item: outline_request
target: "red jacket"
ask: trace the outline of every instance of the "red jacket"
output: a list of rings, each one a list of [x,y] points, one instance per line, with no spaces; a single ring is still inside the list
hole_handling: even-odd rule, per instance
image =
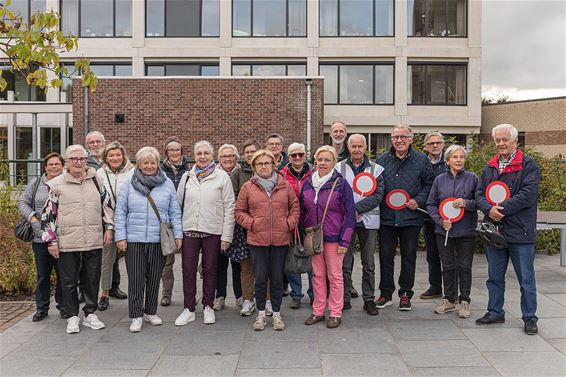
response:
[[[235,211],[236,221],[247,230],[247,243],[256,246],[282,246],[290,244],[291,232],[297,227],[300,212],[298,200],[293,190],[282,175],[278,174],[277,183],[270,198],[254,176],[243,185],[237,199]]]
[[[294,190],[297,197],[299,197],[300,191],[306,180],[309,176],[313,174],[314,170],[310,169],[307,173],[305,173],[299,182],[298,178],[291,172],[291,168],[288,164],[280,170],[281,173]]]

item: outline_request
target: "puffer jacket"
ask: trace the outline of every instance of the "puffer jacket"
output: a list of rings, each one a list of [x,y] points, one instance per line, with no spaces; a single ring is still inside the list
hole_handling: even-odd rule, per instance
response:
[[[298,198],[301,189],[304,183],[309,176],[314,172],[313,167],[311,164],[305,162],[303,169],[300,173],[303,176],[299,179],[296,173],[291,166],[290,162],[284,167],[280,171],[284,177],[286,181],[290,184]]]
[[[161,163],[161,168],[167,176],[174,184],[175,189],[177,189],[181,179],[184,174],[190,169],[189,164],[189,160],[182,156],[182,160],[178,167],[176,171],[167,165],[168,164]]]
[[[348,247],[356,224],[355,211],[355,206],[351,187],[341,174],[334,170],[331,179],[322,186],[319,191],[317,204],[314,203],[316,191],[312,184],[312,176],[308,177],[300,193],[299,199],[301,211],[300,214],[300,229],[302,229],[320,224],[329,195],[333,184],[336,179],[340,179],[332,195],[323,227],[324,241],[331,242],[338,242],[341,247]]]
[[[177,192],[179,202],[183,203],[183,213],[182,217],[183,231],[196,231],[216,235],[221,235],[221,240],[231,243],[233,238],[234,228],[235,223],[234,216],[235,201],[233,187],[230,178],[226,172],[216,169],[209,175],[199,182],[195,174],[195,165],[191,170],[186,173],[181,180]]]
[[[125,165],[119,170],[115,172],[106,164],[101,168],[97,170],[97,174],[99,181],[102,181],[107,192],[110,193],[112,199],[113,207],[114,209],[116,207],[119,195],[121,189],[131,176],[132,175],[134,166],[131,162],[127,161]]]
[[[292,188],[281,174],[277,174],[277,182],[270,197],[257,181],[256,177],[252,177],[242,188],[237,200],[235,212],[236,221],[247,230],[247,243],[256,246],[280,246],[289,245],[292,232],[298,224],[300,210],[298,200]]]
[[[248,165],[245,161],[241,164],[241,168],[234,172],[230,177],[233,187],[234,195],[237,199],[237,197],[241,189],[246,182],[250,180],[253,175],[253,170],[249,164]]]
[[[153,209],[146,196],[135,189],[131,183],[132,175],[130,174],[120,192],[115,213],[115,238],[116,242],[123,240],[130,242],[151,243],[160,243],[160,223]],[[153,188],[150,194],[155,203],[163,222],[171,222],[175,239],[182,239],[181,212],[173,183],[167,178],[163,183]],[[166,173],[158,171],[162,174]]]
[[[41,237],[42,235],[41,223],[40,221],[42,212],[49,195],[49,187],[47,184],[48,180],[45,174],[31,181],[25,188],[19,199],[18,205],[21,216],[29,221],[34,216],[39,220],[31,224],[34,232],[34,237],[32,242],[37,243],[44,243]],[[37,179],[41,179],[40,180],[35,197],[35,212],[32,207],[32,200],[33,192],[37,183]]]

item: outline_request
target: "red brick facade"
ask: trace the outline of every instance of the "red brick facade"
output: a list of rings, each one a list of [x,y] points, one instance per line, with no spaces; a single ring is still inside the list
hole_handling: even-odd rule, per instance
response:
[[[108,141],[117,140],[124,144],[131,158],[140,147],[147,145],[156,146],[161,153],[164,140],[171,135],[177,135],[186,146],[191,146],[199,140],[209,140],[216,149],[223,143],[235,144],[239,149],[246,139],[254,138],[262,143],[266,135],[275,131],[284,137],[285,149],[292,141],[306,143],[307,105],[307,88],[304,79],[271,79],[261,78],[239,79],[222,78],[150,79],[146,78],[114,79],[99,79],[96,91],[89,94],[89,131],[97,130],[103,133]],[[323,79],[313,79],[311,100],[312,144],[313,150],[323,143]],[[76,143],[84,140],[83,107],[83,92],[80,85],[73,85],[73,137]],[[125,123],[115,123],[115,114],[125,114]],[[184,153],[193,158],[192,147],[188,147]]]

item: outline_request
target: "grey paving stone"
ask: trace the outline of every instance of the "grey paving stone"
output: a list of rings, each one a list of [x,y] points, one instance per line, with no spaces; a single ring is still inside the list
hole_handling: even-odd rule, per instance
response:
[[[147,376],[150,371],[149,370],[133,369],[119,369],[115,370],[103,369],[95,369],[89,370],[81,369],[77,369],[69,368],[61,377],[90,377],[88,376],[96,377],[105,376],[128,377],[140,377]]]
[[[501,376],[501,374],[494,368],[490,366],[478,367],[459,367],[451,366],[449,367],[439,367],[417,368],[410,368],[411,375],[414,376],[447,377],[460,376],[465,377],[463,376],[475,377],[473,376],[482,377],[484,376],[489,377]]]
[[[320,368],[303,368],[299,369],[237,369],[235,375],[237,377],[262,377],[266,376],[275,377],[313,377],[317,376],[320,377],[322,372]]]
[[[0,341],[0,358],[1,358],[7,355],[12,351],[22,345],[24,343],[14,343],[6,342],[2,341],[1,343]]]
[[[149,376],[185,376],[189,375],[198,376],[233,376],[238,362],[238,357],[233,355],[223,356],[181,356],[163,355],[149,373]]]
[[[72,365],[75,359],[71,357],[55,356],[46,356],[23,354],[17,353],[15,354],[9,354],[1,359],[1,365],[0,374],[3,376],[59,376]]]
[[[451,322],[444,320],[425,320],[401,321],[387,320],[387,327],[395,339],[400,340],[414,340],[465,339],[464,335],[458,327]]]
[[[566,292],[566,283],[562,277],[560,281],[543,281],[541,282],[537,281],[537,291],[544,294],[565,294]]]
[[[27,318],[12,326],[6,330],[0,333],[0,343],[3,344],[4,342],[9,343],[15,343],[24,342],[28,340],[36,334],[48,327],[49,323],[35,323],[30,321],[32,320]]]
[[[191,336],[185,333],[181,333],[177,334],[168,341],[164,354],[169,355],[216,355],[239,354],[243,345],[245,333],[241,331],[213,331],[215,332],[201,333],[196,336]]]
[[[537,298],[537,311],[536,313],[539,318],[546,318],[544,317],[553,318],[566,318],[566,307],[563,306],[548,298],[543,295],[539,294]],[[507,302],[504,308],[507,312],[520,319],[522,315],[520,306],[520,302]]]
[[[504,376],[564,376],[566,369],[566,356],[554,350],[551,352],[488,352],[484,354],[493,366]]]
[[[523,329],[495,328],[490,326],[479,329],[463,329],[464,334],[472,341],[481,352],[490,352],[505,351],[509,352],[518,351],[536,351],[541,352],[548,351],[552,351],[553,347],[546,342],[541,336],[529,336],[524,334]]]
[[[467,319],[462,319],[457,317],[457,313],[449,313],[448,318],[458,327],[462,329],[466,328],[479,329],[483,329],[486,327],[475,323],[476,319],[481,318],[486,312],[485,308],[481,310],[471,310],[471,316]],[[521,328],[522,330],[524,324],[522,320],[515,318],[511,313],[507,313],[504,323],[500,324],[493,324],[488,328]]]
[[[381,313],[377,316],[371,316],[361,309],[363,305],[360,300],[360,305],[359,310],[350,310],[343,313],[342,318],[342,323],[340,328],[355,329],[364,329],[368,330],[372,329],[385,328],[386,324],[385,318],[381,315],[385,309],[378,312]],[[353,305],[357,304],[357,302],[353,302]],[[321,326],[325,326],[325,325],[321,323]]]
[[[489,366],[489,364],[472,343],[468,340],[431,340],[427,341],[401,341],[397,343],[402,356],[408,366],[417,367],[421,367],[460,366],[464,367],[469,366]]]
[[[81,329],[80,334],[68,334],[65,332],[59,332],[50,334],[43,331],[37,334],[19,348],[19,352],[30,355],[55,356],[59,356],[63,355],[75,357],[87,352],[93,345],[99,341],[102,336],[101,332],[92,330],[88,331]]]
[[[545,294],[545,296],[556,302],[561,305],[565,307],[566,307],[566,294]]]
[[[161,354],[164,348],[163,344],[143,343],[139,343],[96,343],[90,350],[79,357],[73,367],[76,369],[138,369],[151,369]]]
[[[431,301],[431,300],[419,302],[412,302],[412,311],[399,311],[398,306],[399,302],[397,298],[393,298],[393,305],[380,310],[379,316],[384,319],[390,320],[391,319],[404,321],[402,320],[436,320],[443,319],[433,312],[436,306],[435,302]]]
[[[303,321],[290,321],[283,318],[286,326],[284,331],[273,331],[271,326],[272,326],[271,318],[268,318],[267,323],[266,330],[262,331],[254,331],[250,326],[246,332],[248,341],[259,341],[267,339],[265,338],[270,338],[275,341],[316,341],[318,334],[319,326],[306,326]],[[325,326],[323,330],[326,330]],[[321,325],[324,326],[323,322]]]
[[[394,355],[390,354],[361,354],[363,355],[349,354],[340,355],[334,354],[321,355],[322,365],[322,372],[323,376],[374,376],[378,375],[383,376],[409,376],[410,372],[402,358],[398,354]]]
[[[323,354],[339,354],[390,353],[398,353],[396,344],[390,333],[384,328],[373,329],[369,331],[366,329],[351,329],[340,327],[339,328],[330,330],[325,328],[319,331],[319,336],[320,352]]]
[[[146,322],[143,323],[143,326],[141,331],[137,333],[133,333],[129,332],[130,320],[126,323],[120,323],[110,330],[105,331],[99,342],[104,343],[157,343],[161,344],[167,342],[169,338],[180,331],[179,328],[169,324],[165,324],[158,326],[153,326]]]
[[[542,337],[546,339],[551,338],[566,338],[566,319],[562,318],[539,318],[538,322],[538,326],[539,330],[538,334]]]
[[[258,341],[246,341],[242,350],[238,367],[245,369],[277,369],[286,368],[290,366],[297,368],[320,368],[320,363],[318,345],[315,341],[310,342],[302,341],[274,341],[268,336],[267,329],[263,332],[267,335],[264,340]]]
[[[561,338],[557,339],[546,339],[548,343],[549,343],[555,347],[558,351],[565,355],[566,355],[566,339],[564,338]]]

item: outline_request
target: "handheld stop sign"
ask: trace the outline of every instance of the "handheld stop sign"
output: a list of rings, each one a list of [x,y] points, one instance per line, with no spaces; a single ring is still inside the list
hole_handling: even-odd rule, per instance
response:
[[[451,197],[445,199],[440,203],[439,208],[439,213],[442,218],[446,221],[450,221],[453,223],[459,221],[464,215],[464,208],[456,208],[452,205],[457,198]],[[447,242],[449,233],[449,229],[446,233],[444,246],[447,246]]]
[[[493,181],[486,187],[485,196],[489,203],[495,206],[499,206],[502,202],[510,198],[510,190],[506,183],[499,181]]]
[[[408,203],[410,199],[410,195],[404,190],[400,189],[395,189],[390,191],[387,195],[385,199],[387,206],[394,210],[401,210],[407,207],[407,203]],[[424,210],[417,207],[417,210],[429,214]]]
[[[377,187],[377,182],[375,178],[371,173],[367,172],[364,172],[357,174],[353,181],[353,188],[355,192],[363,196],[368,196],[372,195],[375,191]]]

